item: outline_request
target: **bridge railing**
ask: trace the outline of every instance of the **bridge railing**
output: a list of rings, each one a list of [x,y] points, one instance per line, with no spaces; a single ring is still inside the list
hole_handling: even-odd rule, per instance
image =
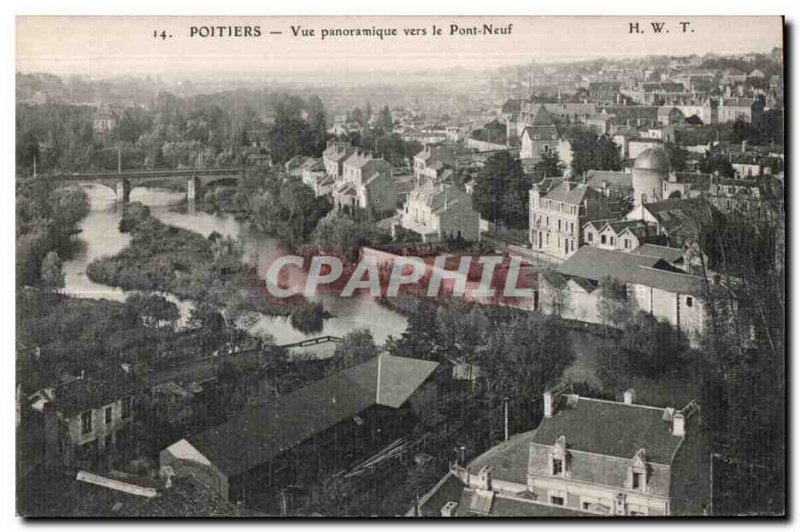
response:
[[[148,170],[134,170],[119,172],[110,171],[106,172],[80,173],[71,174],[65,173],[59,173],[40,176],[43,178],[59,180],[81,180],[102,179],[123,178],[127,179],[134,178],[154,178],[185,177],[219,175],[229,175],[241,173],[244,169],[243,167],[236,167],[232,168],[190,169]]]

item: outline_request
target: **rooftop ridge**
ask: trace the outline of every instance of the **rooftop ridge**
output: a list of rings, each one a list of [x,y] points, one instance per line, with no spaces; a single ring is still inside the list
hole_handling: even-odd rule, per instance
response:
[[[618,405],[632,407],[636,407],[643,408],[660,411],[664,411],[665,408],[661,407],[658,407],[636,403],[628,403],[590,397],[579,396],[579,400],[588,400],[592,401]]]

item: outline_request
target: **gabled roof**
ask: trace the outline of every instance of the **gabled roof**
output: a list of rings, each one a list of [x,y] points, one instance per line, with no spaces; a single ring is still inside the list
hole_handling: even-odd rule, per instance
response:
[[[278,398],[268,404],[255,407],[221,425],[186,439],[189,444],[227,475],[237,475],[264,463],[313,436],[376,405],[399,408],[432,373],[439,364],[429,361],[383,354],[366,362],[329,376],[310,385]]]
[[[644,204],[643,208],[649,212],[658,222],[666,233],[671,239],[680,238],[695,238],[701,226],[710,224],[719,212],[706,198],[671,198],[657,202]]]
[[[634,252],[638,254],[662,259],[670,263],[675,263],[683,258],[683,250],[679,248],[675,248],[651,244],[641,244]]]
[[[704,280],[700,277],[689,275],[675,268],[661,258],[644,255],[603,249],[591,246],[582,246],[568,259],[557,268],[558,273],[570,277],[580,277],[599,282],[608,277],[627,283],[643,285],[672,292],[700,295],[704,293]]]
[[[581,205],[588,194],[592,194],[593,190],[587,184],[563,181],[551,189],[544,197],[551,200],[558,201],[571,205]]]
[[[544,418],[534,433],[531,441],[535,444],[553,446],[560,436],[564,436],[568,449],[627,459],[632,459],[639,449],[644,449],[649,462],[669,465],[683,437],[671,435],[671,418],[665,419],[665,409],[635,404],[630,404],[583,397],[578,397],[576,401],[560,406],[552,417]],[[562,399],[561,403],[568,403]]]
[[[532,122],[532,126],[553,126],[555,125],[554,121],[544,106],[540,105],[536,113]]]
[[[115,366],[101,375],[75,379],[54,388],[53,395],[57,408],[67,418],[86,410],[99,408],[132,394],[137,390],[145,386],[143,382],[119,368]]]
[[[593,188],[597,189],[601,189],[604,183],[608,186],[614,188],[632,188],[632,174],[623,172],[592,170],[588,170],[586,176],[586,183]]]

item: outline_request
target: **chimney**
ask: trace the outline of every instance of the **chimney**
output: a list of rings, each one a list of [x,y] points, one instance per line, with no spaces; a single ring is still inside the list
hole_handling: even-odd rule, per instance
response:
[[[635,400],[635,391],[632,387],[624,392],[624,403],[629,405],[634,404]]]
[[[741,152],[744,153],[746,152],[748,144],[748,141],[746,140],[742,140],[741,145]]]
[[[448,501],[441,509],[441,517],[455,517],[458,506],[458,502],[452,501]]]
[[[554,402],[553,392],[549,391],[544,392],[543,396],[544,410],[544,418],[550,418],[553,416],[555,408]]]
[[[479,488],[488,491],[492,491],[492,466],[488,465],[484,465],[479,471],[478,476]]]
[[[682,412],[678,411],[673,414],[672,421],[672,436],[683,437],[685,434],[685,418]]]

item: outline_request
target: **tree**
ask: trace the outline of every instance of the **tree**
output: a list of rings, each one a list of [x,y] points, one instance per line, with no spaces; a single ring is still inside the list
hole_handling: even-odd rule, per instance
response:
[[[421,359],[439,361],[441,338],[436,322],[437,308],[437,303],[426,298],[415,298],[411,300],[408,312],[408,323],[406,329],[398,340],[388,345],[394,355]]]
[[[337,344],[332,360],[332,364],[330,368],[332,372],[339,371],[367,361],[379,355],[379,350],[374,341],[371,331],[368,329],[356,329],[347,333],[342,339],[341,343]]]
[[[605,135],[598,137],[589,132],[579,132],[571,141],[573,175],[580,176],[589,170],[604,170],[617,171],[621,170],[621,156],[618,148],[611,138]]]
[[[625,284],[610,277],[607,277],[601,280],[599,287],[598,313],[603,323],[612,327],[620,328],[632,315],[632,304],[628,299],[627,288]]]
[[[392,132],[394,128],[394,121],[388,106],[384,106],[379,115],[377,125],[383,132],[387,134]]]
[[[62,270],[62,262],[58,255],[55,251],[50,251],[45,256],[41,265],[41,273],[42,285],[46,288],[52,290],[57,290],[64,287],[64,274]]]
[[[533,173],[534,179],[538,181],[547,177],[553,177],[562,176],[564,173],[565,165],[560,159],[558,153],[554,151],[550,151],[542,154],[540,159],[534,166]]]
[[[473,206],[483,218],[498,223],[505,223],[514,227],[527,227],[527,212],[521,213],[518,208],[520,204],[527,205],[527,199],[531,184],[531,179],[524,174],[520,161],[512,157],[508,151],[502,151],[490,157],[478,174],[474,191],[472,196]],[[513,202],[509,203],[510,198],[516,198]]]
[[[164,297],[158,294],[146,294],[136,293],[129,296],[125,303],[138,317],[145,327],[156,327],[167,326],[174,328],[180,318],[180,313],[176,304],[168,300]]]
[[[682,172],[686,170],[686,164],[689,153],[687,150],[680,148],[671,142],[668,142],[663,145],[667,152],[671,169],[677,172]]]
[[[530,315],[513,318],[496,323],[485,344],[478,349],[475,357],[478,364],[486,373],[488,385],[488,397],[495,410],[500,409],[507,398],[508,402],[510,428],[512,432],[520,432],[535,427],[540,418],[542,410],[539,400],[544,390],[556,380],[571,363],[574,356],[568,349],[564,337],[566,333],[559,321],[553,318]]]

